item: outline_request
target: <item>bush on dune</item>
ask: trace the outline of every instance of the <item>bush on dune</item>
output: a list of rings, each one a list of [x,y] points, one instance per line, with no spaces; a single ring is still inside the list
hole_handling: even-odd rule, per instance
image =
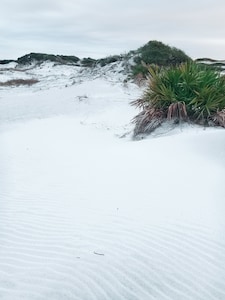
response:
[[[138,74],[140,74],[140,73],[144,76],[146,76],[148,72],[147,67],[146,69],[146,64],[155,64],[162,67],[169,66],[174,66],[191,60],[192,59],[181,50],[174,47],[170,47],[170,46],[163,43],[162,42],[153,40],[154,41],[150,41],[146,44],[135,51],[134,52],[135,57],[134,60],[135,64],[132,68],[132,72],[134,77]]]
[[[146,63],[152,63],[156,64],[160,66],[170,65],[174,65],[191,60],[183,51],[174,47],[172,47],[163,43],[162,42],[153,40],[154,41],[150,41],[146,44],[138,49],[137,52],[140,55],[136,58],[136,62],[140,62],[143,61]]]
[[[135,125],[134,136],[143,133],[149,133],[166,121],[171,120],[174,122],[189,121],[197,124],[208,125],[217,125],[225,127],[225,77],[215,70],[207,66],[200,65],[193,62],[186,62],[178,66],[167,68],[160,68],[153,66],[148,66],[149,76],[149,84],[142,98],[131,103],[142,110],[133,120]]]

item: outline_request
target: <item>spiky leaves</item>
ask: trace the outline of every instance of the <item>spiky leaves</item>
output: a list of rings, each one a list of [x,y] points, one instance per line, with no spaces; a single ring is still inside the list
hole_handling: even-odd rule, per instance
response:
[[[208,124],[213,122],[216,124],[224,124],[224,119],[221,117],[224,116],[225,100],[225,81],[223,76],[215,70],[203,65],[199,65],[193,62],[187,62],[176,67],[159,69],[154,66],[149,66],[149,84],[140,102],[136,102],[136,106],[142,102],[142,112],[138,115],[147,116],[151,124],[151,115],[155,121],[155,111],[160,112],[160,123],[167,119],[172,120],[185,121],[190,120],[197,123],[203,124]],[[138,127],[141,128],[140,123],[140,118],[138,118]],[[147,118],[144,118],[145,129]],[[147,109],[151,111],[151,113],[147,113]]]
[[[161,125],[165,116],[163,110],[157,108],[146,104],[142,99],[138,99],[138,100],[132,102],[131,104],[142,109],[142,110],[138,115],[133,118],[132,122],[135,123],[134,136],[138,136],[140,134],[148,134],[152,132],[154,130]]]

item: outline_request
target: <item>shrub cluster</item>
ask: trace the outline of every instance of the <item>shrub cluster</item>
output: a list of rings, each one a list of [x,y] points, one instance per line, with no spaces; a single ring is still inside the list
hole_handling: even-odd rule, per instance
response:
[[[45,61],[49,61],[62,64],[74,64],[78,62],[79,60],[79,58],[75,56],[56,55],[51,54],[35,53],[31,53],[17,59],[17,62],[20,64],[26,65],[35,62],[41,63]]]
[[[176,122],[189,121],[200,124],[209,125],[219,125],[225,127],[225,77],[215,70],[211,68],[192,62],[186,62],[178,66],[166,68],[161,68],[154,66],[148,67],[149,75],[149,84],[142,98],[135,101],[131,104],[141,108],[141,112],[134,118],[135,128],[135,135],[142,133],[148,133],[152,131],[166,120],[172,120]]]
[[[97,60],[97,64],[98,62],[102,68],[103,67],[111,63],[118,62],[116,61],[121,61],[123,59],[122,55],[113,55],[111,56],[110,56]]]
[[[89,58],[83,58],[81,61],[82,66],[87,67],[91,67],[95,66],[96,62],[96,60],[92,58],[88,57]]]
[[[135,76],[140,73],[144,74],[142,75],[147,75],[148,71],[146,67],[146,65],[153,64],[155,64],[159,66],[174,66],[180,64],[184,62],[191,61],[191,58],[186,55],[182,50],[166,45],[159,41],[149,41],[148,43],[141,47],[137,50],[135,52],[134,60],[135,64],[133,67],[133,75]]]

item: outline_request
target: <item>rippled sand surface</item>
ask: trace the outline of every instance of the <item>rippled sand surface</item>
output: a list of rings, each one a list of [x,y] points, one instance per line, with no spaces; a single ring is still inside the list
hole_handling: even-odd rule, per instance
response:
[[[4,91],[0,99],[1,112],[0,151],[0,300],[7,300],[154,300],[225,300],[225,191],[224,187],[225,169],[225,131],[220,129],[207,129],[185,126],[138,141],[132,141],[130,132],[133,128],[129,122],[136,111],[128,105],[139,93],[137,86],[124,87],[120,84],[98,79],[66,88],[36,89],[17,89],[8,93]]]

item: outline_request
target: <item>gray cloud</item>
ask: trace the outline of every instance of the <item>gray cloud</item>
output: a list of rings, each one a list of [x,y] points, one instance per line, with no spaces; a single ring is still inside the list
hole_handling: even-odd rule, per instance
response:
[[[1,0],[0,25],[1,30],[0,41],[1,45],[0,58],[16,58],[29,52],[42,52],[68,54],[97,57],[122,53],[139,47],[150,40],[155,39],[182,49],[193,58],[205,56],[221,59],[225,59],[225,45],[224,41],[225,31],[223,20],[225,13],[225,4],[223,0],[190,0],[186,2],[178,0],[160,0],[156,1],[150,0],[69,0]]]

